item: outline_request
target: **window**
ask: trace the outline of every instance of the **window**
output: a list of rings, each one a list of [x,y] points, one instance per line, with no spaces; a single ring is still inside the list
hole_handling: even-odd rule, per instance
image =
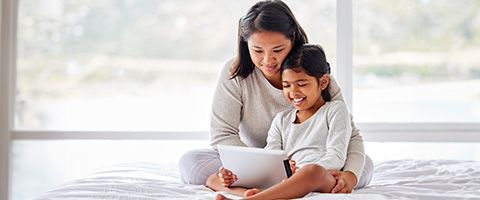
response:
[[[18,30],[17,89],[15,117],[15,128],[31,130],[129,130],[138,131],[147,130],[178,131],[207,130],[209,106],[217,75],[224,61],[235,53],[235,21],[248,4],[233,3],[230,7],[212,10],[219,1],[191,1],[185,6],[186,2],[168,1],[92,1],[88,0],[74,1],[52,0],[45,1],[23,0],[19,4]]]
[[[377,0],[359,0],[353,2],[354,44],[354,58],[353,77],[354,83],[353,104],[354,114],[357,121],[366,122],[460,123],[480,123],[480,61],[478,57],[480,53],[480,2],[472,0],[455,1],[441,0],[432,1],[424,0],[391,1]]]
[[[45,1],[21,0],[19,6],[18,26],[17,89],[15,115],[15,128],[23,130],[101,131],[183,131],[208,130],[211,100],[219,72],[225,61],[235,55],[237,27],[238,20],[255,1],[227,1],[223,0],[201,1],[162,1],[140,0],[118,1],[113,0],[101,1],[80,0],[76,1],[50,0]],[[313,41],[324,44],[329,52],[335,52],[335,1],[308,1],[301,4],[289,3]]]

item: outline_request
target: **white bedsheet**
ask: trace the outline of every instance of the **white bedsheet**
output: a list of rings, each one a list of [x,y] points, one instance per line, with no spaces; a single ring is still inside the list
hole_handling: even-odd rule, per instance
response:
[[[470,161],[440,160],[394,160],[375,163],[375,169],[374,176],[370,185],[351,194],[327,194],[311,193],[303,199],[319,199],[364,200],[387,199],[443,199],[447,200],[458,199],[480,199],[480,162]],[[68,183],[50,191],[36,199],[143,199],[213,199],[214,193],[203,186],[185,185],[180,183],[176,165],[172,164],[136,163],[128,163],[100,169],[85,177]]]

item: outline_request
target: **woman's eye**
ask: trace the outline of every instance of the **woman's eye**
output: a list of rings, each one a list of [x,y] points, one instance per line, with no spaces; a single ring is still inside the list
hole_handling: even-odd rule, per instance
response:
[[[262,53],[264,51],[260,50],[254,50],[255,53]]]
[[[287,88],[291,85],[283,85],[282,84],[283,88]]]
[[[279,49],[277,50],[273,50],[273,52],[278,53],[282,51],[283,51],[283,49]]]

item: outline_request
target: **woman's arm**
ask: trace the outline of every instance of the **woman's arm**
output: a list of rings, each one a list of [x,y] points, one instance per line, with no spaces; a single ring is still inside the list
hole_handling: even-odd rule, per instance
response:
[[[238,78],[232,79],[229,78],[229,72],[232,60],[228,60],[225,64],[221,72],[219,80],[214,94],[212,108],[210,126],[210,141],[212,146],[215,146],[219,144],[242,146],[247,146],[240,140],[239,131],[239,127],[241,119],[242,106],[243,106],[241,90]]]
[[[365,163],[365,153],[363,139],[362,134],[361,136],[360,131],[353,121],[353,118],[350,114],[350,119],[351,123],[352,131],[347,151],[347,155],[344,168],[343,166],[343,171],[348,171],[354,174],[356,179],[353,185],[355,187],[357,180],[361,177]],[[330,76],[330,85],[329,91],[332,97],[332,101],[337,100],[345,102],[340,88],[334,79]]]
[[[345,162],[345,166],[343,167],[342,171],[346,172],[350,172],[354,174],[356,179],[354,184],[352,185],[355,186],[362,175],[364,166],[365,164],[365,155],[363,138],[361,134],[360,135],[360,130],[356,127],[353,121],[351,122],[352,126],[352,135],[351,135],[349,144],[347,152],[347,158]]]

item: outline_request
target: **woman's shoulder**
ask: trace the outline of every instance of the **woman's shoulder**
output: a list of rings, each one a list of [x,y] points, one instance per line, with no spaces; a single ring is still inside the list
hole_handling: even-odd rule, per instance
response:
[[[218,77],[218,80],[217,87],[227,88],[234,89],[240,91],[242,90],[242,82],[243,80],[239,77],[232,78],[231,71],[232,71],[232,67],[234,60],[234,58],[230,58],[225,61]]]
[[[231,75],[232,67],[234,61],[234,57],[227,59],[224,63],[220,73],[220,78],[223,79],[227,79],[225,80],[231,79]]]
[[[235,76],[233,79],[232,76],[234,73],[234,69],[235,69],[234,65],[235,57],[231,57],[225,61],[221,71],[220,74],[220,79],[224,81],[234,82],[238,82],[237,83],[249,81],[251,74],[248,77],[244,78],[239,76]]]

